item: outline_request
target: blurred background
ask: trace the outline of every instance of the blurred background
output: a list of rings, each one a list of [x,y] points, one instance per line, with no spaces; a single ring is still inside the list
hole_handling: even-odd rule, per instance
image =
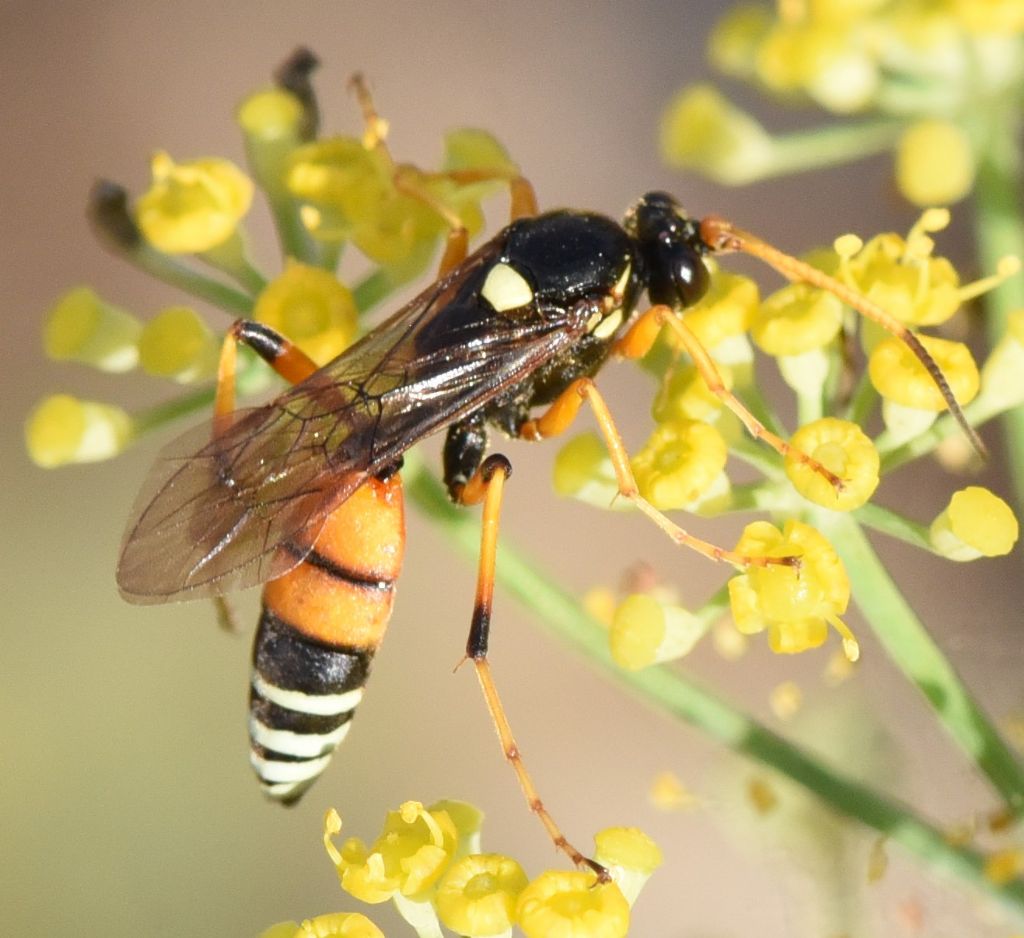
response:
[[[327,132],[358,132],[358,112],[344,85],[357,68],[369,77],[398,158],[433,166],[446,128],[477,125],[494,131],[534,183],[542,206],[588,207],[616,216],[647,188],[671,189],[693,213],[722,213],[794,252],[827,242],[841,231],[907,230],[916,213],[892,193],[888,159],[743,190],[725,190],[660,166],[655,143],[660,112],[678,86],[707,74],[703,46],[716,5],[690,2],[470,4],[440,0],[428,3],[62,2],[7,0],[0,7],[1,282],[8,300],[3,318],[2,515],[6,538],[0,674],[0,723],[6,768],[0,782],[0,915],[8,934],[130,935],[254,935],[275,921],[358,907],[339,888],[319,841],[323,812],[337,806],[348,834],[375,837],[385,812],[405,799],[466,798],[485,810],[484,847],[516,856],[532,874],[559,863],[501,757],[471,670],[451,671],[464,647],[475,573],[427,523],[413,514],[396,613],[352,734],[319,784],[291,811],[263,801],[247,764],[246,713],[249,637],[221,633],[207,604],[137,608],[120,601],[113,574],[123,523],[147,467],[164,437],[150,439],[115,462],[43,472],[28,462],[22,440],[23,417],[42,395],[57,391],[141,406],[175,392],[154,379],[107,376],[44,359],[39,336],[45,311],[59,293],[82,282],[144,318],[182,297],[105,254],[90,235],[82,208],[96,176],[118,180],[137,193],[147,185],[149,153],[159,146],[179,158],[216,155],[245,160],[232,111],[297,44],[309,45],[324,63],[315,76]],[[801,798],[773,820],[758,817],[745,793],[753,770],[721,747],[644,709],[545,636],[513,601],[498,597],[492,646],[494,666],[517,735],[549,809],[581,847],[602,826],[638,825],[660,844],[667,860],[636,908],[633,935],[698,937],[825,935],[1006,935],[1011,929],[997,911],[925,874],[895,849],[882,882],[865,885],[872,836],[837,823]],[[798,680],[807,698],[799,732],[822,752],[881,771],[890,792],[945,826],[993,805],[989,794],[862,628],[862,666],[842,688],[828,688],[821,675],[835,644],[797,659],[773,657],[760,645],[736,663],[701,647],[685,665],[687,672],[777,726],[767,696],[780,681]],[[726,571],[671,547],[644,521],[555,499],[549,481],[555,446],[505,445],[517,469],[508,494],[504,535],[545,563],[573,591],[619,582],[626,567],[644,560],[696,605],[722,583]],[[960,567],[882,544],[910,599],[992,715],[1007,718],[1023,706],[1020,556]],[[649,382],[627,365],[603,374],[602,385],[632,447],[648,434]],[[935,468],[915,466],[881,496],[921,521],[935,516],[957,484]],[[659,812],[647,802],[651,780],[671,769],[699,799],[691,811]],[[278,262],[268,216],[251,220],[256,256],[271,273]],[[970,271],[968,232],[956,221],[939,246]],[[732,544],[741,522],[692,521],[694,532]],[[981,482],[1005,493],[997,431],[985,432],[994,454]],[[387,909],[365,910],[391,935],[408,934]],[[257,596],[248,593],[234,603],[241,622],[254,621]],[[772,112],[772,126],[797,126],[800,114]],[[504,203],[490,202],[491,228],[503,223]]]

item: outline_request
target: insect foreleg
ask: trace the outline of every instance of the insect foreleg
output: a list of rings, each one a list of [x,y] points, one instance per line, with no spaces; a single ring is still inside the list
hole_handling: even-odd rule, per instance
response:
[[[667,536],[677,543],[686,546],[711,559],[728,562],[740,568],[778,564],[794,566],[800,562],[796,557],[751,557],[718,546],[690,534],[670,520],[640,494],[625,445],[604,399],[591,378],[581,378],[571,383],[540,417],[526,422],[521,429],[520,435],[529,439],[541,439],[561,433],[572,423],[584,400],[589,401],[608,450],[616,476],[620,496],[626,498],[653,521]]]
[[[640,358],[650,350],[662,326],[667,326],[683,346],[709,389],[736,415],[755,439],[762,440],[784,457],[791,455],[827,480],[838,493],[844,489],[844,481],[812,457],[802,452],[764,426],[725,385],[716,365],[705,347],[683,318],[677,315],[668,306],[654,306],[642,315],[616,344],[614,352],[628,358]]]
[[[466,656],[473,664],[505,757],[514,770],[530,809],[540,820],[555,846],[569,857],[575,865],[588,867],[596,873],[601,881],[607,881],[609,877],[604,867],[584,855],[569,842],[547,810],[524,763],[494,681],[487,658],[492,606],[500,513],[504,484],[511,471],[511,465],[503,455],[495,454],[487,458],[480,468],[462,489],[461,500],[463,504],[483,503],[481,546],[476,594],[471,627],[466,648]]]

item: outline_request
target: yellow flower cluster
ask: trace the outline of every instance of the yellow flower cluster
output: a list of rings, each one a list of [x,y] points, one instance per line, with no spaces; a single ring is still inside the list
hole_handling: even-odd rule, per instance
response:
[[[442,211],[458,219],[472,235],[481,229],[483,222],[479,200],[497,186],[501,177],[511,178],[518,172],[502,146],[490,135],[480,130],[459,130],[445,137],[445,156],[440,173],[429,174],[408,166],[396,167],[386,151],[359,138],[339,136],[313,142],[296,149],[289,158],[284,179],[288,192],[302,204],[302,218],[315,238],[328,242],[351,240],[365,255],[392,270],[398,280],[417,275],[426,265],[447,225]],[[481,182],[457,183],[452,172],[475,173],[492,177]]]
[[[749,507],[773,510],[784,527],[749,525],[733,550],[748,562],[728,586],[733,620],[744,635],[766,631],[773,651],[791,653],[818,646],[833,627],[842,635],[846,656],[855,660],[858,646],[840,619],[849,601],[849,585],[840,560],[825,538],[811,526],[821,512],[856,512],[872,498],[880,482],[883,453],[923,437],[947,405],[937,386],[935,367],[926,368],[902,336],[893,336],[869,319],[860,330],[867,370],[854,393],[839,391],[842,384],[853,380],[847,336],[853,322],[845,291],[853,291],[859,304],[885,311],[898,329],[942,325],[967,301],[1017,272],[1017,262],[1005,260],[993,276],[965,284],[950,261],[935,254],[933,235],[949,222],[948,211],[928,210],[905,237],[887,232],[864,242],[850,234],[808,256],[809,264],[837,279],[836,293],[798,281],[762,298],[750,279],[714,269],[708,296],[680,315],[706,347],[724,392],[712,392],[707,369],[685,355],[673,330],[667,330],[644,364],[659,380],[653,408],[655,427],[631,461],[640,495],[660,511],[683,509],[708,516]],[[706,618],[653,591],[628,594],[608,616],[611,655],[624,668],[634,670],[686,656],[707,631]],[[982,370],[964,343],[914,333],[963,408],[978,398],[988,416],[1024,399],[1024,315],[1020,313]],[[796,396],[800,423],[778,459],[744,435],[738,420],[722,403],[726,393],[736,394],[773,431],[781,433],[782,421],[771,413],[754,380],[753,348],[771,356]],[[952,533],[948,518],[969,516],[968,509],[943,513],[933,525],[930,538],[921,526],[915,543],[952,559],[969,559],[1007,551],[1016,537],[1015,520],[1006,509],[973,512],[977,531]],[[566,443],[556,459],[555,484],[560,492],[606,507],[614,502],[618,483],[600,438],[587,433]],[[753,464],[766,478],[733,489],[727,472],[730,457]],[[885,431],[873,440],[862,427],[876,405],[883,416]],[[793,564],[760,565],[763,558],[794,558]]]
[[[357,838],[348,838],[336,847],[334,839],[341,829],[340,816],[332,809],[325,818],[324,845],[346,893],[372,905],[390,900],[419,936],[439,936],[441,925],[466,938],[510,935],[515,925],[529,938],[584,936],[591,938],[619,938],[628,932],[629,911],[647,880],[661,862],[661,853],[651,840],[635,828],[611,828],[596,835],[595,860],[609,871],[610,881],[599,881],[593,872],[549,870],[530,880],[519,864],[509,856],[479,853],[482,814],[465,802],[443,801],[428,807],[410,800],[388,814],[379,836],[369,845]],[[338,913],[316,917],[301,924],[281,923],[266,931],[261,938],[342,938],[367,938],[380,934],[368,919],[357,913]]]
[[[290,339],[317,364],[324,365],[353,343],[359,331],[359,314],[428,263],[450,225],[462,222],[472,233],[482,227],[481,198],[518,174],[502,145],[483,130],[463,129],[446,136],[443,165],[434,173],[395,163],[382,140],[386,124],[378,118],[364,136],[317,137],[319,120],[309,74],[317,62],[302,50],[280,69],[277,86],[253,93],[238,107],[237,120],[245,141],[249,173],[219,156],[177,160],[160,150],[151,159],[152,185],[135,199],[110,182],[97,187],[89,212],[100,236],[119,254],[157,277],[231,313],[260,321]],[[52,360],[77,362],[108,372],[127,372],[139,367],[147,374],[181,384],[207,383],[215,379],[223,335],[190,305],[172,305],[147,318],[127,312],[82,285],[60,297],[48,315],[43,337],[45,352]],[[24,433],[31,458],[42,467],[112,458],[149,428],[207,403],[199,393],[186,401],[132,415],[112,405],[61,395],[48,397],[29,416]],[[282,268],[276,276],[266,277],[249,259],[245,221],[258,190],[271,206],[283,250]],[[351,240],[378,267],[352,289],[335,272],[343,245]],[[270,379],[265,368],[243,351],[237,381],[242,394],[264,389]],[[212,277],[206,267],[229,280]]]
[[[813,102],[836,115],[872,114],[886,121],[776,137],[707,82],[687,87],[672,100],[662,121],[661,150],[669,164],[698,171],[725,184],[744,184],[775,174],[851,160],[884,149],[893,150],[895,179],[903,195],[915,205],[949,204],[966,196],[972,188],[987,136],[980,132],[971,102],[980,98],[993,113],[1004,103],[1011,108],[1021,78],[1024,7],[1018,0],[937,0],[925,4],[917,0],[789,0],[778,4],[742,3],[730,10],[716,26],[709,45],[711,61],[725,75],[754,83],[778,101]]]

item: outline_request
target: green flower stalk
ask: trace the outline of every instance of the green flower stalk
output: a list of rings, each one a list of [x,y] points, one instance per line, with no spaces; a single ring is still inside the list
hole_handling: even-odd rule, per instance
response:
[[[815,105],[834,119],[818,127],[792,134],[774,134],[734,105],[708,82],[681,90],[663,115],[661,150],[667,163],[733,185],[845,163],[883,152],[892,153],[894,180],[905,199],[918,206],[947,205],[970,198],[981,265],[993,271],[1005,257],[1024,257],[1024,207],[1020,192],[1022,115],[1024,111],[1024,14],[1017,0],[987,2],[894,0],[878,3],[809,3],[804,0],[781,0],[776,4],[739,4],[722,17],[709,42],[710,61],[724,76],[750,83],[781,104]],[[994,346],[1006,333],[1009,314],[1024,307],[1024,281],[1017,279],[983,298],[989,339]],[[1002,415],[1009,436],[1018,504],[1024,504],[1024,415],[1015,409]]]
[[[853,663],[861,647],[845,620],[850,603],[859,609],[894,662],[922,692],[966,757],[988,780],[1012,817],[1024,812],[1024,769],[907,603],[871,548],[866,529],[895,537],[952,563],[1006,553],[1017,540],[1017,521],[999,496],[974,486],[935,502],[931,523],[908,518],[875,500],[880,478],[932,453],[943,439],[1017,408],[1024,399],[1024,314],[1013,315],[980,368],[965,345],[920,332],[948,322],[966,302],[1014,279],[1019,265],[1010,257],[992,258],[991,275],[968,284],[934,246],[949,213],[932,210],[904,236],[885,232],[865,242],[848,234],[806,256],[811,268],[835,278],[832,292],[806,281],[789,284],[764,297],[753,280],[713,267],[710,291],[683,315],[702,352],[684,332],[667,328],[640,366],[652,380],[652,430],[630,462],[641,494],[663,512],[754,513],[734,549],[746,562],[698,609],[687,608],[668,590],[636,588],[610,611],[605,633],[550,578],[513,551],[502,552],[496,577],[552,629],[651,703],[802,785],[840,812],[885,833],[922,861],[994,896],[1024,915],[1024,886],[986,879],[983,855],[951,844],[910,809],[825,767],[737,710],[686,682],[674,668],[728,612],[739,634],[761,635],[776,654],[798,654],[830,642]],[[162,152],[154,158],[154,185],[138,198],[111,182],[97,186],[89,210],[97,234],[120,256],[206,304],[262,322],[288,335],[318,364],[338,356],[366,327],[360,316],[429,264],[454,219],[474,233],[482,226],[481,199],[519,172],[492,135],[471,129],[447,135],[442,166],[434,172],[396,165],[383,143],[387,125],[374,113],[364,134],[323,136],[309,76],[316,60],[301,52],[278,74],[276,86],[249,96],[238,111],[252,177],[218,157],[175,163]],[[390,814],[377,840],[333,842],[341,827],[336,813],[325,821],[325,846],[345,892],[366,903],[392,901],[420,936],[441,936],[445,927],[464,935],[626,934],[631,903],[658,861],[656,847],[636,831],[618,829],[599,838],[597,855],[612,881],[596,883],[592,874],[548,871],[531,880],[511,858],[479,852],[479,812],[451,801],[427,807],[411,800]],[[192,306],[169,307],[148,318],[120,310],[83,289],[60,303],[46,326],[46,354],[115,371],[135,367],[180,389],[165,403],[141,412],[56,394],[42,403],[26,422],[26,443],[33,460],[46,467],[111,458],[151,431],[210,407],[221,337]],[[871,45],[845,47],[840,39],[900,3],[845,6],[795,4],[783,21],[750,9],[727,20],[713,43],[717,60],[780,94],[809,97],[836,111],[876,111],[861,152],[894,145],[928,88],[897,95],[891,76],[929,65],[910,21],[887,23],[897,34],[884,59],[873,58]],[[795,167],[796,142],[783,145],[708,89],[700,89],[666,117],[664,146],[678,163],[718,167],[735,182]],[[587,434],[568,441],[555,459],[555,490],[595,505],[630,511],[603,443]],[[406,477],[411,497],[459,543],[477,552],[476,519],[453,508],[413,452],[407,454]],[[243,221],[258,191],[269,200],[283,253],[280,270],[267,274],[250,264]],[[338,913],[272,927],[273,938],[378,934],[359,913]],[[881,308],[939,363],[927,369],[903,342],[869,322],[857,329],[856,309]],[[791,392],[798,425],[790,427],[759,384],[758,359],[772,363]],[[242,355],[237,380],[240,395],[266,389],[275,380],[255,357]],[[358,284],[341,279],[335,262],[351,248],[372,265]],[[984,76],[992,96],[1007,93],[1013,65],[1000,53]],[[992,22],[952,2],[941,9],[984,33]],[[939,372],[964,412],[965,425],[956,425],[936,384]],[[837,132],[804,165],[838,159]],[[900,158],[914,165],[921,139],[908,138]],[[689,130],[696,125],[711,150],[701,153]],[[741,484],[732,478],[737,462],[753,470]],[[973,63],[980,37],[959,50]],[[776,441],[774,449],[750,437],[747,428]],[[1020,48],[1016,31],[996,51]],[[916,128],[927,142],[944,129]]]

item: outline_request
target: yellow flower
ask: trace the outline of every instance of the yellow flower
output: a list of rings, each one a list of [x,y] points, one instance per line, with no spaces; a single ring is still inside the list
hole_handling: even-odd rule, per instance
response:
[[[634,905],[641,890],[655,870],[662,864],[663,858],[660,849],[645,833],[634,827],[614,827],[600,831],[595,837],[595,852],[594,859],[608,870],[613,880],[619,887],[630,906]]]
[[[627,508],[629,503],[622,499],[617,499],[618,486],[607,448],[600,436],[590,431],[575,436],[563,445],[555,457],[553,475],[554,490],[561,496],[573,497],[599,508]]]
[[[720,413],[723,403],[720,398],[711,391],[703,377],[694,365],[686,365],[674,369],[660,388],[652,406],[652,415],[657,423],[661,423],[677,419],[711,421]],[[734,385],[733,370],[725,364],[715,363],[724,388],[731,390]]]
[[[952,122],[935,118],[929,118],[912,123],[903,133],[896,149],[896,181],[901,192],[909,201],[919,206],[944,205],[959,201],[970,192],[974,182],[975,160],[970,140],[962,129]]]
[[[135,207],[137,224],[148,241],[156,248],[168,254],[201,253],[223,244],[236,232],[239,223],[249,210],[253,194],[253,185],[246,175],[231,162],[217,158],[201,159],[175,164],[167,153],[160,151],[152,159],[153,184],[138,200]]]
[[[350,237],[356,223],[372,216],[375,206],[383,200],[391,188],[390,169],[376,151],[366,149],[358,138],[338,136],[315,141],[298,148],[289,157],[285,180],[291,194],[307,204],[303,219],[314,236],[326,240],[339,240]]]
[[[420,802],[409,801],[387,815],[382,832],[369,848],[359,838],[348,838],[338,850],[330,838],[341,830],[340,816],[333,809],[326,815],[324,838],[325,848],[337,868],[342,888],[357,898],[370,903],[382,902],[399,895],[416,899],[436,883],[454,857],[459,839],[459,831],[445,810],[427,810]]]
[[[295,94],[282,88],[274,87],[253,93],[246,98],[239,107],[236,116],[239,124],[246,135],[267,142],[283,140],[293,141],[298,139],[300,129],[305,119],[305,113],[302,103]]]
[[[302,143],[310,129],[308,113],[299,97],[284,88],[276,87],[256,92],[248,96],[237,109],[236,117],[245,137],[249,164],[261,185],[265,188],[273,200],[285,194],[284,180],[290,154]]]
[[[506,933],[513,924],[517,899],[527,884],[528,878],[518,863],[511,858],[496,854],[479,855],[475,854],[463,858],[449,867],[439,883],[435,899],[438,914],[443,924],[453,931],[468,938],[478,938]]]
[[[773,24],[772,13],[768,7],[759,3],[745,3],[733,7],[717,22],[708,42],[709,57],[714,65],[725,74],[740,77],[747,77],[752,74],[757,48],[772,28]]]
[[[741,184],[759,178],[770,167],[773,143],[767,132],[754,118],[728,101],[711,84],[697,84],[684,89],[673,99],[662,117],[660,143],[663,160],[677,168],[696,170],[723,184]]]
[[[1024,32],[1024,6],[1017,0],[949,0],[953,14],[970,30],[977,33],[1010,36]]]
[[[811,457],[842,480],[843,488],[838,492],[833,484],[803,462],[792,452],[786,456],[784,465],[788,477],[800,494],[814,503],[836,511],[849,511],[859,507],[869,499],[879,482],[880,459],[874,444],[855,423],[834,418],[824,418],[802,426],[793,436],[790,442],[795,451]]]
[[[843,312],[843,303],[832,294],[807,284],[795,283],[782,288],[768,297],[760,304],[750,329],[752,339],[766,354],[777,356],[794,356],[822,347],[833,340],[841,327]]]
[[[139,357],[141,367],[151,375],[170,378],[181,383],[187,383],[205,380],[216,375],[220,346],[220,342],[206,323],[196,312],[184,305],[164,309],[145,325],[139,340]]]
[[[690,506],[705,496],[722,473],[727,460],[728,450],[721,433],[710,424],[700,421],[676,420],[657,426],[645,445],[632,459],[632,466],[641,495],[661,510]]]
[[[896,337],[888,337],[876,346],[869,358],[869,377],[876,390],[885,398],[905,407],[938,413],[945,410],[947,406],[933,378],[906,344]],[[919,340],[935,361],[947,380],[954,396],[961,405],[966,405],[977,395],[980,385],[979,371],[967,346],[962,343],[919,334]]]
[[[770,647],[777,653],[797,653],[823,644],[830,624],[841,634],[847,658],[854,660],[860,655],[856,640],[839,617],[846,609],[850,595],[850,584],[843,565],[830,544],[817,530],[800,521],[789,519],[781,532],[769,522],[759,521],[747,525],[735,548],[738,553],[753,557],[799,557],[799,566],[775,564],[762,567],[752,566],[744,573],[731,578],[728,585],[733,618],[738,630],[746,635],[768,630]]]
[[[42,468],[51,468],[70,463],[86,463],[112,458],[124,450],[133,437],[133,422],[131,416],[119,407],[98,402],[84,401],[66,394],[56,394],[42,400],[27,418],[25,429],[26,446],[32,460]]]
[[[331,913],[303,921],[301,925],[291,922],[283,922],[273,926],[262,933],[259,938],[384,938],[384,933],[371,921],[360,913]]]
[[[648,593],[636,593],[629,596],[616,608],[609,632],[609,640],[612,657],[625,670],[638,670],[653,664],[686,656],[706,630],[698,618],[681,606],[662,602]]]
[[[992,350],[981,371],[982,395],[1002,410],[1024,403],[1024,308],[1010,313],[1007,318],[1007,330]]]
[[[679,811],[693,809],[700,804],[698,797],[686,787],[679,777],[673,772],[666,770],[657,774],[652,780],[648,793],[648,800],[656,808],[663,811]]]
[[[1002,499],[983,487],[971,486],[954,493],[947,508],[934,520],[930,528],[930,539],[934,549],[949,559],[961,561],[973,560],[983,556],[991,557],[1004,555],[1012,549],[1018,537],[1019,526],[1011,508]]]
[[[45,352],[51,359],[76,361],[109,372],[123,372],[132,369],[138,362],[138,339],[143,326],[133,315],[100,299],[90,287],[82,286],[66,292],[49,311],[43,334]]]
[[[262,291],[255,304],[252,317],[284,335],[294,342],[319,365],[325,364],[350,345],[357,330],[357,311],[350,291],[327,271],[289,259],[283,272]]]
[[[531,882],[520,895],[517,908],[517,918],[521,929],[528,938],[620,938],[628,933],[629,922],[629,905],[618,886],[614,882],[597,883],[595,874],[577,871],[567,872],[551,870],[543,873]]]
[[[759,302],[759,292],[757,284],[751,278],[719,270],[713,270],[708,291],[700,301],[685,311],[685,322],[706,349],[714,351],[716,361],[722,360],[718,353],[722,345],[743,336],[749,329],[755,317]],[[671,341],[671,330],[665,330]]]

